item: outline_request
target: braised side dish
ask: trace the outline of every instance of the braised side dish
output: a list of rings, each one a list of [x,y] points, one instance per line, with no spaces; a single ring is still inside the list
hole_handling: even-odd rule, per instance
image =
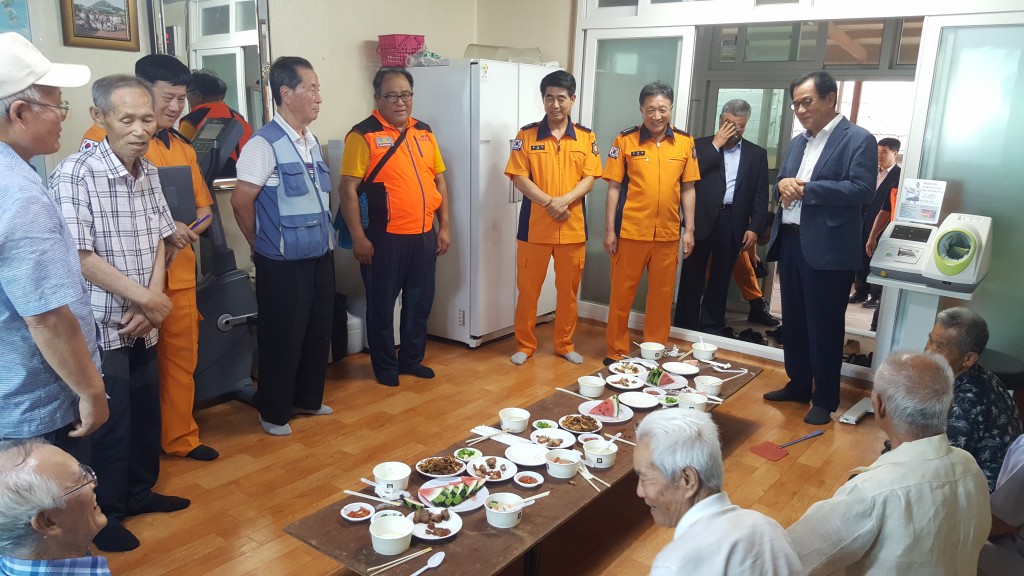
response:
[[[578,432],[590,432],[599,429],[599,423],[593,418],[586,415],[572,415],[564,418],[561,422],[562,426],[570,430]]]
[[[437,475],[453,475],[458,473],[462,470],[463,465],[459,460],[452,456],[444,456],[440,457],[434,457],[425,459],[416,465],[422,473]]]
[[[552,448],[561,446],[563,442],[561,438],[545,436],[546,435],[538,435],[536,438],[536,442],[541,445]]]
[[[471,472],[475,476],[492,480],[497,480],[501,479],[507,469],[506,465],[502,464],[496,467],[497,462],[494,457],[490,457],[485,460],[484,465],[477,464],[473,468]]]
[[[413,517],[414,524],[427,524],[426,534],[441,537],[449,535],[452,531],[447,528],[436,526],[440,523],[450,519],[450,515],[448,510],[444,509],[438,514],[434,514],[425,509],[421,509],[416,511]]]

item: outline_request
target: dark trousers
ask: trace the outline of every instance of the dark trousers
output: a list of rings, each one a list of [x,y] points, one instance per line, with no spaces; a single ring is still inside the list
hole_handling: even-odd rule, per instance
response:
[[[870,273],[870,262],[871,258],[867,256],[866,251],[862,251],[862,266],[855,272],[854,287],[856,293],[862,295],[869,295],[876,298],[880,297],[882,290],[882,286],[875,284],[871,284],[867,282],[867,278]],[[865,235],[863,245],[867,244],[867,238]]]
[[[107,517],[119,522],[130,510],[145,506],[153,494],[152,490],[159,476],[161,444],[161,422],[156,347],[146,349],[144,339],[138,338],[133,346],[104,351],[102,362],[103,377],[108,401],[110,417],[91,437],[92,451],[92,466],[99,480],[96,490],[97,502]]]
[[[690,256],[683,261],[678,289],[674,325],[685,328],[718,333],[725,325],[725,312],[730,280],[741,246],[737,243],[732,228],[731,205],[718,211],[718,216],[707,238],[696,241]],[[706,270],[709,257],[711,261],[710,273]]]
[[[839,385],[845,330],[845,315],[849,289],[854,272],[850,270],[817,270],[808,265],[804,257],[798,231],[784,224],[781,230],[779,267],[782,307],[785,329],[784,361],[789,381],[786,388],[794,395],[804,398],[811,398],[814,405],[834,412],[839,406]]]
[[[335,278],[333,253],[329,251],[321,257],[294,261],[274,260],[256,253],[256,292],[259,318],[257,331],[259,375],[255,403],[263,421],[279,426],[287,424],[291,418],[293,408],[316,410],[322,405],[333,312]]]
[[[373,369],[378,376],[395,374],[412,368],[421,363],[425,355],[427,322],[434,299],[436,254],[436,234],[433,230],[422,234],[402,235],[370,230],[367,235],[375,248],[371,266],[360,266],[367,300],[366,318],[368,341]],[[399,353],[395,353],[394,322],[394,306],[400,292],[402,299],[400,326],[401,343]]]
[[[39,438],[63,450],[72,456],[81,463],[87,465],[91,465],[91,436],[81,437],[71,437],[67,434],[77,425],[73,422],[57,430],[39,436]]]

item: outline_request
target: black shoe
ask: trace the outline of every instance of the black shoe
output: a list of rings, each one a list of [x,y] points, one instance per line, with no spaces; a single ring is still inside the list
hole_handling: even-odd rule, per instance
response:
[[[848,298],[848,303],[853,304],[862,303],[869,299],[869,294],[856,292]]]
[[[125,552],[133,550],[139,547],[140,541],[129,530],[125,528],[117,521],[109,519],[107,525],[97,533],[93,540],[93,542],[99,550],[106,552]]]
[[[766,330],[765,335],[772,338],[779,344],[784,344],[783,338],[784,336],[783,329],[783,325],[779,325],[779,327],[775,330]]]
[[[737,338],[740,340],[753,343],[762,345],[766,343],[764,336],[760,333],[748,328],[738,334]]]
[[[804,404],[810,401],[809,397],[806,398],[797,396],[784,387],[784,388],[765,393],[762,397],[766,400],[774,402],[781,402],[786,401]]]
[[[767,302],[762,298],[756,298],[748,301],[750,308],[747,320],[748,322],[760,324],[771,327],[779,326],[781,322],[769,313]]]
[[[730,327],[726,326],[726,327],[716,330],[703,330],[706,332],[714,334],[716,333],[720,336],[728,338],[737,339],[738,337],[734,330]]]
[[[397,373],[375,373],[375,377],[378,382],[383,385],[395,387],[399,386],[399,378]]]
[[[203,461],[211,461],[217,459],[219,456],[219,452],[209,446],[203,445],[199,445],[188,453],[186,457],[196,460]]]
[[[830,412],[823,408],[818,406],[812,406],[803,419],[805,423],[816,425],[823,425],[831,423],[831,416]]]
[[[435,377],[435,372],[430,368],[422,364],[418,363],[409,368],[399,370],[400,374],[409,374],[419,378],[427,379],[431,379]]]
[[[159,494],[154,492],[147,502],[143,505],[137,508],[129,509],[126,516],[135,516],[150,513],[166,513],[178,511],[188,508],[190,504],[190,500],[179,497]]]
[[[605,357],[603,361],[603,365],[605,366],[609,366],[617,361],[612,358],[608,357]]]
[[[871,309],[878,308],[880,300],[878,297],[873,296],[869,296],[861,305],[862,307]]]

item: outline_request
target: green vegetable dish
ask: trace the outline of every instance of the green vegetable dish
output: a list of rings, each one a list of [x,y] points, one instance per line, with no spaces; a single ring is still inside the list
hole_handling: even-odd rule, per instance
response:
[[[665,398],[665,403],[668,404],[674,404],[678,402],[677,398],[669,396]]]
[[[462,448],[457,453],[457,457],[460,459],[469,459],[474,457],[477,453],[476,449],[466,448]]]
[[[552,426],[550,423],[542,421],[538,421],[536,424],[536,428],[541,429],[551,428]]]

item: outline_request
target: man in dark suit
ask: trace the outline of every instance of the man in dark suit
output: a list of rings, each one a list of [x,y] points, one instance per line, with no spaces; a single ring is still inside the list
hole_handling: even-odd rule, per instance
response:
[[[850,285],[862,259],[862,207],[874,198],[877,163],[875,137],[836,112],[837,83],[826,71],[808,73],[793,81],[790,86],[791,106],[805,131],[790,142],[775,187],[782,209],[774,220],[767,261],[778,261],[786,332],[784,354],[786,372],[790,380],[784,388],[764,394],[764,399],[771,401],[813,402],[804,419],[806,423],[819,425],[829,423],[839,404],[839,381],[842,362],[845,316]]]
[[[719,335],[725,327],[725,310],[731,274],[740,251],[755,244],[759,233],[764,227],[768,201],[768,170],[766,150],[742,138],[751,110],[747,102],[736,99],[726,102],[721,111],[719,129],[715,135],[700,138],[695,141],[695,150],[702,177],[696,184],[695,243],[690,259],[685,260],[681,272],[674,323],[678,326]],[[710,274],[706,278],[707,262],[711,258]]]
[[[896,157],[902,143],[896,138],[884,138],[878,142],[878,170],[876,180],[876,191],[872,202],[864,206],[862,213],[863,239],[865,246],[861,267],[856,272],[854,284],[854,292],[849,299],[849,303],[861,303],[864,308],[878,308],[882,287],[867,283],[867,277],[869,273],[871,256],[866,249],[872,241],[876,243],[881,230],[872,235],[873,228],[876,218],[891,194],[892,190],[898,188],[901,169],[896,163]]]

